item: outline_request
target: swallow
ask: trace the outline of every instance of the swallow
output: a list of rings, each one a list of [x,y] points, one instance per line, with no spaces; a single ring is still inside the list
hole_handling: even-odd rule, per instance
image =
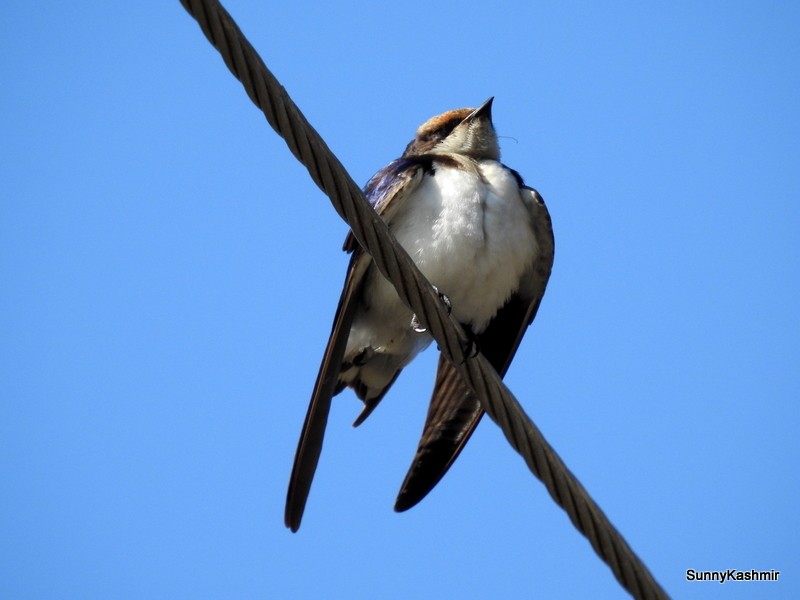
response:
[[[525,332],[537,313],[553,265],[554,241],[549,213],[538,191],[525,185],[520,175],[500,162],[500,149],[491,116],[492,97],[478,108],[455,109],[432,118],[421,125],[401,156],[376,173],[365,186],[365,196],[425,276],[436,287],[477,347],[500,375],[504,377]],[[343,247],[351,256],[345,282],[300,437],[287,493],[285,524],[293,531],[298,531],[321,451],[332,398],[349,386],[364,405],[353,426],[359,426],[377,406],[405,366],[432,342],[430,336],[349,232]],[[403,482],[394,509],[399,512],[413,507],[437,484],[461,452],[484,414],[478,399],[462,381],[454,366],[440,355],[430,405],[413,462]]]

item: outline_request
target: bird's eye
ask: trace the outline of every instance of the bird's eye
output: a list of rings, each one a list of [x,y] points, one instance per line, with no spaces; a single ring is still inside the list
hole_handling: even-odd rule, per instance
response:
[[[444,139],[461,123],[461,119],[454,117],[435,129],[425,134],[425,139],[429,141],[439,141]]]
[[[442,139],[448,135],[460,124],[462,120],[458,118],[453,118],[446,123],[442,129]]]

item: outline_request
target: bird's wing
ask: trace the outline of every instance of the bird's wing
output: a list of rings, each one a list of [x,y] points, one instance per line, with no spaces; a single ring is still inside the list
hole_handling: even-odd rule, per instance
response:
[[[339,376],[354,316],[358,307],[363,282],[372,262],[371,257],[361,249],[350,231],[345,241],[344,250],[353,253],[335,316],[332,329],[313,391],[296,452],[288,489],[285,511],[285,525],[296,532],[300,525],[313,478],[320,456],[332,398],[343,388],[339,383]],[[418,185],[423,173],[422,166],[418,161],[399,159],[375,175],[366,186],[364,193],[385,221],[390,222],[391,217]]]
[[[423,499],[445,474],[458,456],[478,424],[484,412],[477,398],[464,383],[453,365],[440,355],[432,398],[420,441],[411,466],[402,485],[395,504],[395,511],[405,511]],[[522,187],[521,192],[528,210],[538,247],[536,258],[518,290],[498,312],[484,332],[478,336],[478,348],[501,376],[505,375],[526,330],[535,317],[549,279],[554,257],[554,240],[549,213],[540,195],[532,188]]]
[[[298,444],[288,490],[285,512],[285,525],[295,532],[299,528],[309,491],[321,452],[323,440],[332,398],[338,391],[338,377],[354,314],[358,304],[356,300],[360,286],[369,263],[355,253],[351,259],[345,284],[336,312],[332,330],[313,391]]]

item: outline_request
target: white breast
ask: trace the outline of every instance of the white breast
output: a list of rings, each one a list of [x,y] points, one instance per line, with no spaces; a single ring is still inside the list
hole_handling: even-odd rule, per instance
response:
[[[432,174],[426,175],[415,193],[404,202],[403,210],[392,219],[391,227],[395,235],[430,281],[451,300],[455,316],[463,323],[469,323],[477,334],[481,332],[518,286],[521,277],[536,256],[537,248],[527,211],[520,196],[517,180],[510,171],[494,160],[480,161],[475,170],[438,166]]]

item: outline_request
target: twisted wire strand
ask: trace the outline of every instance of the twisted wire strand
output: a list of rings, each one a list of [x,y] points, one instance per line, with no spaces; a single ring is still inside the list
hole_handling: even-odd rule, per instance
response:
[[[377,267],[395,286],[400,297],[427,327],[445,356],[455,365],[463,379],[476,394],[489,417],[498,424],[511,445],[523,458],[531,471],[543,482],[554,501],[565,510],[574,525],[589,541],[597,554],[611,569],[618,581],[634,598],[661,599],[669,597],[552,448],[482,354],[470,356],[465,353],[468,339],[462,327],[442,303],[438,295],[366,200],[361,190],[293,102],[218,0],[181,0],[182,5],[197,21],[209,41],[220,53],[229,69],[240,81],[254,104],[263,111],[269,124],[284,139],[293,155],[306,167],[312,179],[330,199],[336,211],[350,226],[357,240],[372,257]]]

